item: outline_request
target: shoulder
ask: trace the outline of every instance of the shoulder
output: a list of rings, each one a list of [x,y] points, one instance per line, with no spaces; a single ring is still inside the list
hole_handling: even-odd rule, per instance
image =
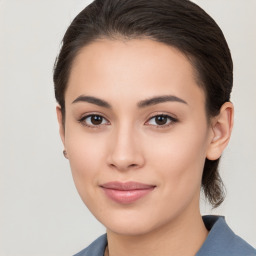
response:
[[[217,255],[226,256],[256,256],[256,250],[250,245],[240,237],[235,234],[229,227],[226,222],[224,216],[213,216],[210,215],[206,216],[202,216],[206,227],[209,231],[208,237],[207,238],[199,251],[196,256],[213,256]]]
[[[107,244],[107,235],[105,234],[98,238],[93,242],[86,248],[81,251],[78,253],[73,256],[103,256],[104,254],[105,248]]]

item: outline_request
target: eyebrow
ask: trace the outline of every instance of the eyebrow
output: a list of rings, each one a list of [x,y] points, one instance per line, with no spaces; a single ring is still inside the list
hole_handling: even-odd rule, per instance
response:
[[[111,105],[107,102],[104,100],[91,96],[86,96],[82,95],[78,97],[71,103],[74,104],[72,103],[82,102],[86,102],[91,103],[97,105],[101,107],[104,107],[110,109],[111,107]]]
[[[172,95],[165,95],[161,96],[158,96],[143,100],[137,103],[137,107],[142,108],[158,104],[166,102],[177,102],[185,104],[187,104],[188,103],[184,100],[176,96]],[[110,104],[104,100],[91,96],[80,95],[80,96],[75,99],[72,103],[82,102],[86,102],[94,104],[99,106],[102,107],[110,109],[112,108]]]
[[[144,107],[146,107],[154,105],[161,103],[168,102],[177,102],[185,104],[187,104],[188,103],[184,100],[176,96],[172,95],[163,95],[165,96],[160,96],[154,97],[141,101],[136,105],[141,108]]]

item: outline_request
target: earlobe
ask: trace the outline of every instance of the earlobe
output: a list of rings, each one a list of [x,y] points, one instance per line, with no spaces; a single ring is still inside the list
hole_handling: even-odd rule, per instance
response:
[[[65,148],[65,132],[63,124],[63,118],[61,110],[61,108],[58,104],[56,107],[56,109],[57,117],[59,125],[59,132],[62,142]]]
[[[231,136],[231,132],[233,127],[234,112],[234,108],[232,103],[230,102],[226,102],[221,107],[219,115],[213,118],[211,126],[213,136],[212,137],[209,145],[208,148],[206,157],[210,160],[214,160],[218,159],[221,155],[226,146],[227,146]]]

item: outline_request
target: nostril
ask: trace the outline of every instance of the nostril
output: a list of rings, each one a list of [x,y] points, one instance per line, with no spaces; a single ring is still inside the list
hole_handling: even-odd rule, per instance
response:
[[[112,168],[122,169],[126,169],[129,170],[127,169],[137,168],[138,166],[139,165],[135,164],[126,165],[126,167],[113,164],[114,163],[112,163],[108,165]]]
[[[138,165],[134,164],[130,164],[132,165],[129,165],[129,167],[136,167]]]

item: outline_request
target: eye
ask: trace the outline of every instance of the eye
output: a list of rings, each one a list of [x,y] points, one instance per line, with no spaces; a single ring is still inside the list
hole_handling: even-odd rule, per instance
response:
[[[108,120],[107,120],[103,117],[101,115],[97,115],[93,114],[94,115],[88,115],[83,117],[78,121],[81,123],[87,126],[92,127],[103,125],[105,125],[109,124]]]
[[[156,115],[149,119],[146,124],[156,126],[161,126],[165,127],[170,125],[178,121],[177,120],[177,119],[167,115],[162,114],[160,115]]]

